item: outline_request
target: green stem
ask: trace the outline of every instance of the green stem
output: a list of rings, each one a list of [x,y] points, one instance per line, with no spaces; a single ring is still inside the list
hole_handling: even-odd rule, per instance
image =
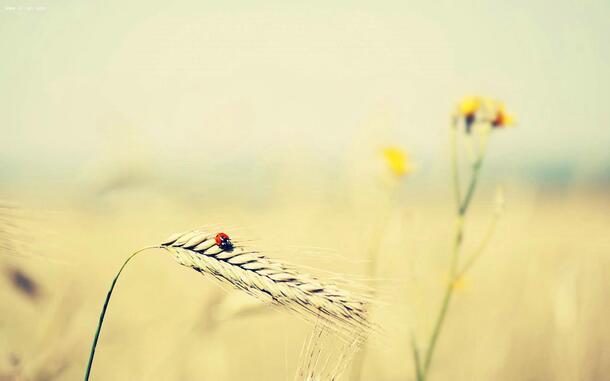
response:
[[[432,358],[438,336],[446,314],[451,297],[451,287],[448,287],[443,299],[441,307],[426,353],[424,367],[422,368],[420,356],[417,348],[412,340],[412,348],[416,369],[416,377],[417,381],[424,381]],[[450,138],[452,179],[453,191],[458,211],[461,209],[461,194],[458,149],[457,145],[458,133],[457,119],[455,117],[452,121]],[[451,267],[453,269],[457,264],[457,244],[455,244]],[[461,240],[461,233],[456,235],[456,241]]]
[[[411,343],[414,360],[414,361],[416,368],[416,380],[418,381],[422,381],[423,377],[421,369],[421,361],[418,347],[416,341],[415,337],[412,333],[411,338]]]
[[[424,360],[423,371],[423,376],[422,380],[426,379],[432,360],[438,339],[448,311],[453,292],[454,279],[458,261],[459,252],[461,245],[463,233],[463,224],[460,217],[457,224],[452,257],[451,272],[438,316],[432,333],[429,342]]]
[[[483,160],[484,157],[480,156],[473,165],[473,171],[468,189],[465,197],[459,208],[458,212],[459,216],[464,216],[469,206],[476,189],[477,184],[479,175]]]
[[[466,263],[458,273],[457,272],[456,279],[461,278],[474,264],[476,262],[487,246],[493,235],[500,215],[496,213],[493,217],[490,223],[485,235],[482,240],[479,246]]]
[[[468,189],[463,201],[458,199],[458,212],[451,264],[451,271],[439,313],[436,320],[433,331],[430,337],[424,360],[421,381],[425,381],[428,374],[439,337],[448,312],[453,293],[454,283],[457,278],[459,253],[461,248],[464,232],[464,218],[470,205],[477,186],[480,171],[484,156],[482,151],[480,155],[472,166],[473,171]],[[457,154],[452,155],[453,164],[454,190],[457,197],[460,195],[459,188],[459,177],[457,171]]]
[[[126,266],[130,261],[134,257],[138,254],[148,249],[156,247],[147,247],[139,250],[135,252],[127,258],[115,276],[113,280],[110,288],[105,299],[102,310],[100,315],[98,325],[94,337],[87,366],[85,373],[84,380],[88,381],[89,379],[93,363],[95,353],[101,330],[105,317],[110,300],[112,294],[119,277]]]

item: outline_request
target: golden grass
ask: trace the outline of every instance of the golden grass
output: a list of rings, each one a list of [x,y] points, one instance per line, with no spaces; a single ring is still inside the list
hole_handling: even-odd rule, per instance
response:
[[[610,370],[610,359],[606,351],[610,337],[610,329],[605,322],[610,314],[606,296],[610,294],[608,222],[610,207],[606,196],[578,190],[557,194],[535,192],[526,188],[508,188],[507,210],[485,256],[476,264],[453,306],[431,375],[436,379],[471,380],[553,379],[560,380],[602,379]],[[222,222],[230,215],[233,223],[256,228],[257,235],[279,247],[294,245],[336,248],[354,262],[340,262],[331,256],[322,267],[316,258],[298,258],[314,266],[357,273],[362,271],[363,247],[373,228],[369,216],[377,212],[375,208],[358,208],[349,204],[333,204],[318,200],[297,199],[264,209],[231,208],[219,194],[215,201],[195,208],[158,195],[119,196],[103,208],[89,209],[71,203],[55,208],[68,211],[44,216],[36,227],[51,231],[32,240],[33,250],[59,261],[46,262],[28,258],[1,257],[4,265],[17,263],[43,287],[45,298],[35,304],[8,287],[6,278],[0,291],[0,324],[4,340],[0,341],[0,376],[15,369],[11,357],[19,358],[19,368],[30,378],[62,360],[68,364],[57,380],[80,379],[100,301],[119,261],[131,250],[141,247],[179,226],[196,226],[203,219]],[[203,375],[215,380],[291,380],[298,365],[301,346],[311,327],[291,315],[269,312],[227,321],[211,330],[205,329],[208,318],[208,302],[217,296],[217,288],[202,281],[197,274],[168,264],[169,257],[150,255],[132,268],[115,297],[96,362],[95,379],[130,380],[190,379]],[[394,303],[377,310],[372,319],[392,332],[381,345],[372,345],[362,378],[381,380],[407,379],[413,374],[409,351],[409,327],[423,335],[430,331],[430,317],[436,308],[446,279],[445,268],[451,233],[450,196],[406,193],[403,207],[392,216],[382,247],[379,271],[383,296]],[[493,199],[493,191],[483,187],[473,207],[469,235],[483,234],[489,216],[486,201]],[[286,251],[284,259],[295,262]]]

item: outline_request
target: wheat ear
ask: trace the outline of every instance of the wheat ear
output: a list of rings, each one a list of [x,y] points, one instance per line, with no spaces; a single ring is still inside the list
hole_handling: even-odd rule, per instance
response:
[[[160,245],[148,247],[137,251],[127,258],[115,276],[105,299],[93,341],[84,379],[89,381],[95,353],[102,327],[113,291],[122,272],[133,257],[149,248],[161,248],[170,252],[180,264],[191,268],[224,284],[228,284],[262,300],[298,313],[311,321],[322,321],[335,331],[350,341],[363,336],[371,328],[366,318],[366,301],[329,283],[324,283],[312,276],[302,273],[287,265],[271,260],[257,252],[237,245],[223,248],[216,243],[215,235],[199,230],[194,230],[185,233],[175,234]]]
[[[215,243],[214,235],[200,230],[195,230],[174,235],[163,243],[162,247],[170,251],[178,262],[218,281],[244,291],[261,300],[293,311],[311,321],[322,321],[335,331],[352,340],[355,336],[359,336],[371,328],[367,319],[366,301],[360,296],[341,289],[330,283],[324,282],[313,276],[302,272],[293,267],[271,259],[254,250],[236,244],[231,250],[224,250]]]

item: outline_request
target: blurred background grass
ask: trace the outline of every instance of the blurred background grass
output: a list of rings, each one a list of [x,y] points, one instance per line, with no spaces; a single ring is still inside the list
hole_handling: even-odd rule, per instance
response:
[[[402,185],[382,241],[378,283],[388,304],[374,312],[376,320],[391,333],[370,349],[363,379],[404,380],[412,376],[408,330],[427,335],[444,286],[453,226],[448,147],[448,116],[457,98],[472,93],[501,97],[517,115],[519,127],[494,134],[469,225],[466,247],[473,250],[491,215],[495,185],[505,186],[508,208],[488,249],[457,295],[435,359],[432,379],[602,380],[610,370],[609,272],[610,230],[610,138],[607,105],[610,93],[608,2],[476,2],[353,2],[255,5],[238,2],[124,2],[3,1],[0,11],[0,129],[0,198],[20,207],[7,213],[13,225],[2,238],[0,305],[0,380],[70,380],[81,377],[103,296],[121,260],[134,249],[157,242],[174,232],[209,223],[237,226],[281,258],[334,271],[362,274],[372,233],[388,207],[381,147],[394,144],[407,149],[418,168]],[[215,324],[209,314],[221,290],[160,253],[149,253],[128,269],[113,302],[94,368],[94,378],[118,380],[149,379],[282,380],[293,376],[308,326],[295,317],[271,311]],[[302,252],[323,247],[314,258]]]

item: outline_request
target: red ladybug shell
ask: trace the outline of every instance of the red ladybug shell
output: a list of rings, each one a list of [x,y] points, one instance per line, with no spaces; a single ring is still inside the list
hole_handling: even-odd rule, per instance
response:
[[[226,240],[230,240],[229,236],[226,234],[222,232],[220,233],[218,233],[215,237],[215,241],[218,246],[222,246]]]

